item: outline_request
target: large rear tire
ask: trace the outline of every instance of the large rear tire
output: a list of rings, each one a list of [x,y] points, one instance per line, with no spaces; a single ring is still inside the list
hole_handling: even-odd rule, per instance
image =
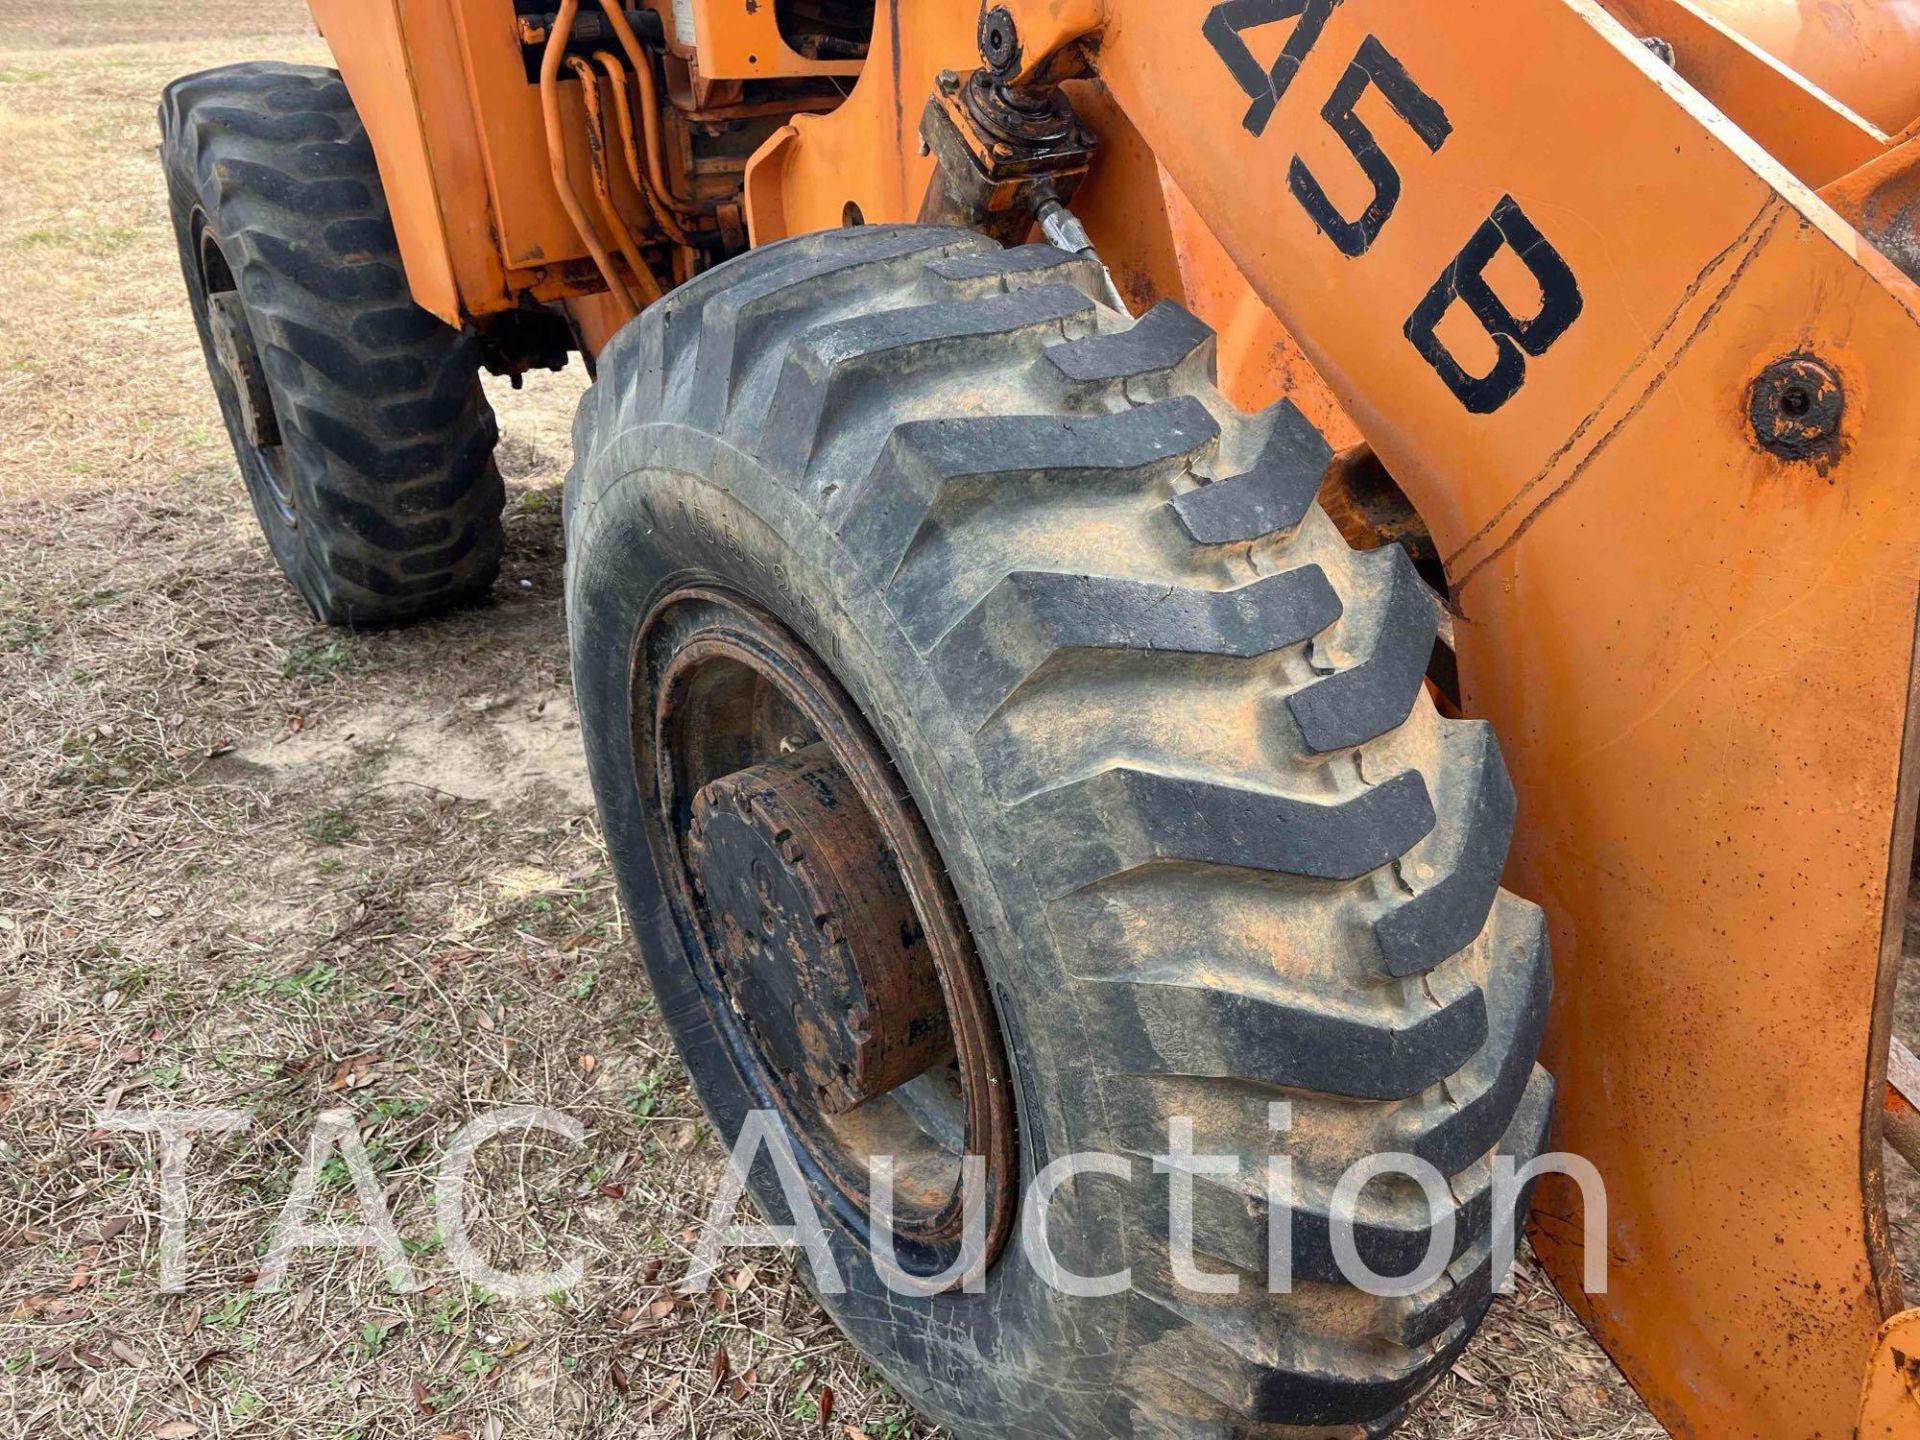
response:
[[[491,589],[501,558],[504,490],[492,457],[498,429],[479,382],[480,345],[413,304],[370,144],[339,75],[330,70],[263,61],[184,76],[167,87],[160,109],[161,153],[188,294],[222,411],[254,508],[276,560],[316,618],[335,625],[366,625],[418,618],[475,599]]]
[[[746,720],[774,679],[710,686],[711,715],[685,720],[700,691],[660,689],[720,634],[751,632],[816,668],[896,769],[958,898],[1015,1102],[1019,1181],[1076,1152],[1119,1156],[1128,1176],[1083,1174],[1055,1194],[1046,1221],[1061,1264],[1082,1276],[1131,1270],[1119,1294],[1069,1298],[1009,1244],[974,1294],[890,1295],[876,1273],[867,1218],[803,1164],[847,1290],[821,1298],[861,1350],[927,1413],[970,1437],[1376,1433],[1453,1360],[1490,1304],[1493,1158],[1534,1156],[1546,1137],[1552,1082],[1533,1062],[1551,984],[1540,912],[1498,888],[1515,801],[1488,727],[1437,716],[1422,687],[1436,624],[1434,600],[1400,549],[1352,553],[1314,502],[1327,447],[1289,404],[1245,417],[1213,386],[1211,333],[1171,304],[1133,321],[1105,307],[1095,267],[1043,245],[1004,251],[965,230],[871,226],[782,242],[715,269],[666,298],[613,339],[580,411],[567,497],[570,648],[585,740],[611,857],[663,1011],[717,1132],[729,1145],[772,1091],[728,984],[715,985],[697,891],[683,879],[691,811],[674,789],[673,725],[693,724],[712,764],[770,776],[821,736],[774,700],[775,722]],[[1439,1213],[1411,1180],[1378,1179],[1356,1205],[1356,1252],[1377,1273],[1413,1272],[1440,1223],[1455,1226],[1445,1270],[1415,1294],[1379,1298],[1342,1278],[1329,1219],[1337,1177],[1377,1152],[1411,1152],[1450,1178]],[[1199,1268],[1238,1281],[1238,1294],[1206,1293],[1175,1280],[1166,1155],[1175,1119],[1191,1117],[1195,1153],[1230,1159],[1190,1178]],[[1291,1293],[1269,1294],[1268,1155],[1291,1155]],[[764,1163],[750,1187],[763,1211],[784,1223],[790,1210]],[[801,1106],[779,1122],[805,1156],[819,1127]]]

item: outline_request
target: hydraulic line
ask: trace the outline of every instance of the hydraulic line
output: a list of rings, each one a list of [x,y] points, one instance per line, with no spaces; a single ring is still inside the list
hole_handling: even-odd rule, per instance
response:
[[[588,132],[589,154],[596,194],[603,217],[643,294],[644,303],[650,304],[663,294],[660,285],[642,256],[632,235],[616,206],[608,166],[608,135],[598,87],[599,77],[588,62],[576,56],[567,56],[565,62],[580,80]]]
[[[617,117],[622,133],[629,174],[636,192],[642,196],[655,219],[669,236],[680,244],[690,246],[693,242],[653,191],[649,178],[642,169],[631,105],[627,94],[627,70],[619,59],[609,51],[598,50],[594,57],[604,68],[612,85]]]
[[[579,6],[579,0],[560,0],[560,8],[541,59],[540,94],[552,178],[561,203],[583,240],[626,321],[638,314],[638,308],[568,179],[564,132],[561,122],[558,88],[559,70]]]
[[[641,122],[645,131],[647,168],[655,199],[684,219],[693,220],[702,217],[699,209],[675,195],[666,177],[660,128],[660,107],[651,60],[642,47],[618,0],[610,6],[603,1],[603,9],[634,69],[640,92]]]

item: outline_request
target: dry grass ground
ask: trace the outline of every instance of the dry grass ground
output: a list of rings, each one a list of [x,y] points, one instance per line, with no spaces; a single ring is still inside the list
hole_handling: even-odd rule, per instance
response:
[[[155,155],[154,100],[173,74],[241,58],[324,59],[297,5],[203,0],[166,7],[0,1],[0,437],[0,1360],[0,1433],[27,1436],[673,1435],[906,1437],[931,1433],[859,1362],[775,1256],[742,1256],[708,1294],[674,1290],[720,1163],[629,952],[584,787],[564,666],[557,503],[577,374],[497,393],[510,491],[508,566],[492,608],[393,634],[341,636],[308,625],[254,533],[181,299]],[[1406,1432],[1417,1437],[1642,1437],[1661,1433],[1560,1303],[1532,1271]],[[298,1258],[280,1295],[252,1297],[251,1284],[317,1114],[351,1106],[425,1291],[391,1294],[371,1254]],[[448,1136],[478,1110],[505,1102],[549,1104],[588,1124],[585,1147],[500,1141],[483,1153],[479,1207],[499,1255],[581,1251],[587,1279],[564,1296],[506,1304],[462,1283],[435,1247],[428,1182]],[[194,1150],[187,1293],[157,1293],[156,1154],[148,1141],[95,1128],[106,1110],[244,1106],[252,1129]],[[321,1195],[351,1217],[351,1193],[330,1171]]]

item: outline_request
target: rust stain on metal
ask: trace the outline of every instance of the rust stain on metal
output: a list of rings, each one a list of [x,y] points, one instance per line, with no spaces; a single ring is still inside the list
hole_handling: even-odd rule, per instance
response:
[[[1841,376],[1827,363],[1812,354],[1795,353],[1767,365],[1751,387],[1748,412],[1755,442],[1762,450],[1784,461],[1812,464],[1823,477],[1841,452],[1845,397]]]
[[[952,1055],[952,1038],[931,953],[897,865],[830,749],[820,742],[787,756],[730,774],[705,786],[695,798],[688,850],[710,914],[724,916],[724,984],[746,1014],[753,1017],[770,1064],[805,1075],[823,1111],[835,1115],[900,1085]]]

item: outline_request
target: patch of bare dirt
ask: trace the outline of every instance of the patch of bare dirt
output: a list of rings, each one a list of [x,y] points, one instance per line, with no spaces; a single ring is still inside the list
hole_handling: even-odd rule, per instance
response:
[[[216,775],[251,775],[275,787],[325,782],[332,774],[347,771],[366,777],[358,791],[401,785],[456,799],[501,805],[542,795],[579,814],[591,809],[592,797],[569,693],[560,687],[539,691],[470,696],[453,708],[433,713],[383,700],[229,752],[208,768]]]

